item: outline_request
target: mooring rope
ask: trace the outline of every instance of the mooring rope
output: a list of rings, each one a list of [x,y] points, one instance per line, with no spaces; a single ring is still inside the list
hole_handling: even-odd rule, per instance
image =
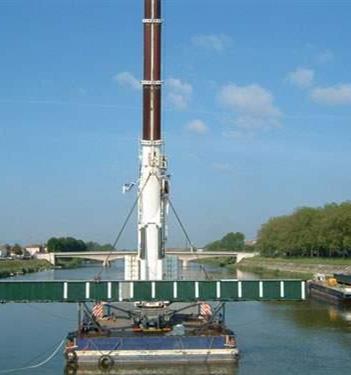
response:
[[[52,353],[44,360],[34,365],[31,365],[19,368],[14,368],[10,369],[0,370],[0,374],[5,374],[14,372],[25,371],[25,370],[38,368],[44,365],[50,361],[58,352],[64,343],[65,341],[65,339],[63,339]]]

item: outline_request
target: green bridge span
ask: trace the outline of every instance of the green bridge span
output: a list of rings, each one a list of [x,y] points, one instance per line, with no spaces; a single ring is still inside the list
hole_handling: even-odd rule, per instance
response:
[[[207,301],[283,301],[304,300],[306,296],[306,282],[299,280],[231,280],[191,281],[64,281],[22,281],[12,280],[0,281],[0,302],[4,303],[11,302],[21,303],[32,302],[63,302],[67,303],[101,301],[117,302],[128,301],[132,302],[139,301],[165,301],[176,302]]]

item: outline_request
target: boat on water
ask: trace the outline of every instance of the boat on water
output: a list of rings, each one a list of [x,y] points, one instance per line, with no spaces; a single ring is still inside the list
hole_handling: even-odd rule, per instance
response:
[[[82,366],[95,365],[104,370],[111,369],[114,365],[163,364],[175,363],[179,364],[192,363],[216,363],[233,362],[238,358],[239,354],[234,333],[224,325],[225,305],[221,303],[214,307],[207,303],[164,305],[160,303],[142,303],[138,305],[130,304],[100,304],[95,305],[91,310],[85,305],[81,305],[80,320],[78,330],[68,334],[65,350],[65,355],[68,366],[74,369]]]
[[[199,375],[233,375],[237,374],[236,370],[237,368],[236,364],[228,363],[223,363],[219,366],[215,363],[177,364],[173,363],[172,365],[168,366],[157,364],[136,364],[132,365],[124,364],[114,367],[106,372],[110,375],[182,375],[186,374]],[[83,364],[78,370],[72,373],[79,375],[95,375],[105,373],[97,366],[87,366]],[[69,374],[71,370],[65,371]]]
[[[102,369],[110,371],[114,365],[139,364],[200,363],[235,362],[239,354],[234,333],[225,324],[225,307],[223,303],[213,306],[206,302],[189,303],[179,306],[162,301],[143,301],[125,306],[121,303],[113,304],[97,303],[91,307],[84,304],[80,304],[80,309],[78,329],[68,335],[65,350],[68,371],[74,372],[86,365],[97,366]],[[167,279],[167,273],[174,275],[173,269],[176,263],[169,262],[165,253],[165,246],[167,238],[167,228],[166,221],[168,208],[175,210],[169,198],[170,188],[169,177],[161,130],[161,27],[163,21],[161,17],[161,0],[144,0],[144,78],[141,82],[143,94],[143,125],[140,146],[140,163],[138,183],[137,209],[138,219],[138,252],[136,256],[125,256],[125,280],[154,281]],[[196,253],[196,249],[192,244],[185,230],[186,240],[191,244],[191,252]],[[128,192],[133,184],[125,184],[123,191]],[[182,230],[184,228],[174,210]],[[168,276],[168,280],[175,280],[174,276]],[[106,254],[106,264],[108,264],[108,254]]]
[[[314,298],[335,304],[340,305],[351,306],[351,275],[339,274],[334,274],[333,276],[317,275],[314,280],[313,280],[308,283],[308,288],[310,296]]]

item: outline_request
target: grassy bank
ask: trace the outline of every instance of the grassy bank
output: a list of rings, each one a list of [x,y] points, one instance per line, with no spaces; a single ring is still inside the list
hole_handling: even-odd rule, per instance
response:
[[[54,267],[51,264],[45,260],[30,259],[28,260],[0,260],[0,278],[8,277],[17,274],[23,274],[36,272],[52,268]]]
[[[312,278],[314,274],[319,273],[327,274],[340,273],[347,273],[351,272],[351,259],[333,258],[277,258],[256,257],[245,259],[237,265],[239,269],[250,271],[258,269],[257,268],[266,270],[293,273],[302,278]]]
[[[314,272],[309,268],[301,268],[297,266],[303,263],[295,262],[293,267],[289,261],[290,267],[288,267],[285,258],[278,261],[274,258],[264,258],[264,262],[261,257],[255,257],[251,258],[242,260],[239,264],[235,265],[237,269],[248,272],[257,273],[263,278],[288,278],[309,279],[313,278]],[[250,263],[249,259],[254,259]]]
[[[229,270],[234,270],[238,269],[244,271],[258,273],[262,277],[268,278],[271,277],[282,277],[301,278],[308,279],[312,278],[314,274],[319,273],[329,274],[338,273],[351,273],[351,259],[333,258],[271,258],[258,256],[244,259],[238,264],[228,263],[228,258],[215,258],[203,260],[200,263],[214,266],[225,267]]]
[[[267,278],[265,279],[274,278],[301,278],[308,279],[312,277],[312,274],[308,273],[304,273],[289,271],[281,271],[278,269],[272,269],[266,268],[260,265],[254,264],[244,264],[244,260],[238,264],[230,261],[228,262],[228,258],[223,258],[219,257],[217,258],[210,258],[202,260],[196,261],[199,263],[212,267],[222,267],[233,273],[240,270],[257,274],[262,278]]]
[[[340,266],[351,266],[351,258],[342,258],[308,257],[294,257],[276,258],[262,257],[259,256],[251,258],[244,259],[244,261],[250,261],[250,259],[254,262],[260,262],[274,264],[278,264],[285,263],[294,264],[298,266],[301,265],[317,265]]]
[[[81,266],[84,260],[83,259],[75,258],[69,258],[65,259],[58,259],[56,262],[56,266],[66,269],[76,268]]]

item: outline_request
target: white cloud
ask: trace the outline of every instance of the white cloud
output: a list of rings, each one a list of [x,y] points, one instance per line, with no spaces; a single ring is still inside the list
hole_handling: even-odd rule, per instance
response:
[[[229,172],[233,172],[234,169],[233,166],[227,163],[226,163],[215,162],[211,164],[211,167],[216,170],[222,172],[226,173]]]
[[[237,130],[238,129],[231,129],[233,130],[225,131],[221,134],[226,138],[231,138],[237,140],[248,140],[254,138],[255,135],[253,131],[251,130],[245,130],[241,129]]]
[[[351,84],[341,84],[327,87],[316,87],[311,91],[310,95],[313,100],[318,103],[330,105],[351,105]]]
[[[328,63],[334,60],[334,55],[332,51],[328,49],[321,52],[321,53],[317,55],[317,62],[322,64],[327,63]]]
[[[204,34],[200,35],[196,35],[192,37],[192,44],[195,46],[203,48],[210,50],[214,50],[218,52],[222,52],[232,44],[232,38],[227,35],[223,34]]]
[[[192,93],[192,86],[188,83],[179,79],[175,78],[171,78],[167,79],[167,84],[171,90],[187,95]]]
[[[78,88],[78,93],[82,96],[88,95],[87,94],[87,90],[83,88]]]
[[[202,135],[203,134],[207,133],[208,129],[208,128],[206,125],[202,120],[197,119],[190,122],[186,125],[186,129],[191,132]]]
[[[121,86],[127,87],[134,90],[140,90],[141,88],[140,82],[136,79],[134,75],[129,72],[122,72],[117,74],[112,78]]]
[[[313,83],[315,73],[314,70],[306,68],[298,68],[294,71],[289,73],[287,77],[287,80],[292,84],[296,86],[301,88],[305,88],[310,87]]]
[[[183,95],[170,92],[170,93],[167,94],[167,100],[170,105],[174,108],[178,110],[183,110],[187,108],[188,104],[188,99]]]
[[[187,108],[191,99],[192,93],[192,88],[191,84],[176,78],[170,78],[166,80],[166,91],[167,93],[166,98],[168,103],[174,108],[178,110],[183,110]]]
[[[234,84],[229,84],[221,87],[218,97],[219,103],[225,108],[233,112],[234,117],[231,121],[232,125],[234,125],[234,129],[228,131],[227,133],[232,133],[237,134],[239,129],[241,130],[240,135],[243,131],[250,134],[251,132],[263,129],[269,129],[280,126],[280,121],[282,114],[280,110],[273,103],[274,99],[272,94],[266,89],[256,84],[241,86]]]

